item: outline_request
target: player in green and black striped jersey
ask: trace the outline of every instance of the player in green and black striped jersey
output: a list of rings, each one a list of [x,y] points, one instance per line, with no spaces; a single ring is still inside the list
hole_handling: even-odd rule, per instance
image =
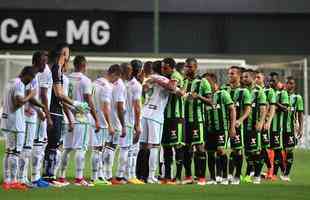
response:
[[[206,79],[202,78],[202,79],[197,76],[197,60],[194,58],[187,58],[186,63],[185,70],[186,78],[184,82],[184,87],[186,91],[185,98],[186,96],[184,112],[185,116],[185,142],[186,144],[184,154],[184,164],[186,177],[183,183],[192,183],[191,170],[191,162],[192,158],[193,146],[195,147],[194,164],[195,162],[195,174],[198,179],[198,184],[205,184],[206,158],[206,154],[204,148],[204,136],[205,128],[204,124],[205,104],[211,104],[211,88],[209,83]]]
[[[175,68],[175,63],[174,59],[170,58],[165,58],[162,62],[162,71],[164,75],[168,78],[177,82],[177,87],[181,89],[176,93],[170,95],[165,110],[164,117],[164,126],[163,130],[162,143],[164,153],[165,179],[161,182],[164,183],[169,184],[173,183],[171,179],[171,166],[173,162],[173,149],[175,150],[176,172],[176,176],[177,182],[180,182],[182,173],[184,155],[183,151],[184,141],[184,135],[185,129],[184,124],[184,101],[182,96],[184,95],[183,86],[184,88],[184,79],[182,74],[178,72]]]
[[[206,140],[206,148],[208,152],[208,166],[210,174],[211,179],[207,184],[215,184],[216,179],[215,174],[215,151],[216,153],[216,171],[217,181],[219,181],[223,184],[228,184],[227,175],[227,156],[225,150],[227,146],[228,136],[232,137],[236,136],[235,124],[236,118],[236,110],[232,99],[230,95],[226,90],[222,89],[218,89],[217,80],[215,74],[207,74],[207,78],[212,88],[213,93],[212,98],[213,104],[206,106]]]
[[[303,99],[301,95],[295,93],[296,84],[294,77],[287,77],[286,88],[289,94],[289,103],[287,111],[284,113],[283,122],[283,138],[284,150],[286,154],[284,176],[280,176],[282,180],[286,181],[290,181],[289,175],[293,162],[294,157],[293,150],[299,137],[299,140],[302,136],[303,124],[303,114],[304,108],[303,103]]]
[[[289,102],[289,97],[287,91],[279,86],[280,84],[279,77],[278,73],[274,72],[270,73],[270,79],[269,86],[273,88],[275,90],[276,94],[276,111],[271,123],[270,140],[270,146],[273,151],[274,149],[274,164],[273,175],[276,176],[279,168],[280,166],[283,172],[284,168],[282,164],[283,158],[282,152],[283,148],[282,134],[283,124],[283,119],[284,113],[285,111],[286,113]]]
[[[254,166],[254,172],[255,170],[254,179],[254,183],[260,184],[260,175],[262,167],[262,162],[260,155],[261,146],[260,141],[261,138],[260,135],[265,119],[266,109],[266,96],[262,88],[255,84],[255,73],[252,69],[248,69],[242,72],[242,84],[249,89],[252,97],[252,107],[251,112],[245,122],[244,127],[245,152],[246,156],[247,164],[247,169],[245,181],[250,182],[251,180],[249,175],[251,171],[252,166]]]
[[[266,178],[272,178],[273,172],[272,174],[274,156],[273,152],[274,151],[270,149],[270,130],[273,117],[274,117],[276,105],[276,95],[275,90],[271,87],[265,87],[264,81],[265,79],[264,73],[258,72],[256,74],[256,84],[262,87],[263,87],[267,99],[266,114],[266,118],[261,135],[262,150],[261,153],[262,158],[263,158],[268,170]]]
[[[242,87],[240,82],[242,69],[237,66],[231,66],[228,71],[228,75],[229,83],[223,87],[229,92],[232,99],[236,108],[236,136],[230,139],[231,152],[229,160],[229,174],[228,179],[231,184],[239,184],[243,161],[243,150],[244,146],[243,142],[244,128],[244,123],[250,113],[252,100],[251,95],[248,89]],[[235,170],[235,176],[233,174]]]

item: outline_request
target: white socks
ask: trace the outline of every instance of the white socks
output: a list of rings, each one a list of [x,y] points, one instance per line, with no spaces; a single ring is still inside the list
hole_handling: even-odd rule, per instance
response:
[[[32,149],[23,149],[23,150],[19,159],[19,165],[18,180],[19,182],[24,183],[29,182],[28,177],[28,170],[29,162],[31,158],[32,154]]]
[[[132,179],[136,178],[136,168],[137,158],[139,150],[139,143],[133,145],[129,148],[128,159],[128,168],[127,166],[128,179]]]
[[[128,164],[128,155],[129,149],[126,147],[121,147],[120,150],[119,155],[118,168],[117,173],[117,177],[121,178],[125,178],[125,174]]]
[[[62,154],[60,168],[60,176],[61,178],[65,178],[66,176],[66,170],[67,168],[69,155],[72,150],[70,149],[65,149]]]
[[[155,176],[156,171],[158,163],[159,149],[158,147],[153,147],[150,149],[149,166],[149,178],[154,178]]]
[[[94,181],[98,179],[98,175],[100,167],[100,163],[102,163],[101,160],[101,152],[98,150],[92,150],[91,161],[92,159],[92,180],[94,180]]]
[[[57,172],[58,172],[60,167],[62,154],[62,150],[61,152],[59,149],[57,149],[56,154],[56,159],[54,171],[54,175],[57,176]]]
[[[4,182],[7,183],[12,183],[17,182],[17,178],[18,166],[19,157],[17,155],[13,154],[6,154],[3,160],[4,170]]]
[[[82,179],[83,177],[84,168],[85,162],[85,153],[87,153],[83,150],[80,149],[76,150],[75,155],[75,160],[76,164],[75,162],[76,170],[76,178],[78,179]]]
[[[42,163],[44,158],[45,146],[43,145],[41,146],[34,146],[32,152],[32,156],[31,160],[32,162],[32,181],[36,181],[41,178],[41,173]]]
[[[104,161],[103,159],[104,164],[103,169],[105,170],[103,170],[106,177],[105,177],[107,180],[112,178],[112,170],[114,159],[115,154],[115,150],[111,148],[105,148],[105,150],[103,154],[103,157]]]

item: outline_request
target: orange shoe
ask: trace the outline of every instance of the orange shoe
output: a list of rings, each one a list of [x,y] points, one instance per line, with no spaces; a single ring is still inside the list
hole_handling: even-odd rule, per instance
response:
[[[10,186],[10,189],[12,189],[24,191],[28,190],[28,187],[25,185],[18,182],[14,182],[16,183],[12,183]]]
[[[268,169],[266,177],[266,179],[270,179],[271,180],[273,176],[273,171],[271,167],[270,169]]]
[[[109,181],[113,184],[111,185],[120,185],[125,184],[121,181],[123,180],[119,180],[115,178],[113,178]]]
[[[10,188],[11,190],[11,184],[9,183],[4,182],[2,185],[3,190],[8,191]]]
[[[173,185],[174,185],[177,183],[171,179],[164,179],[160,181],[160,184]]]
[[[278,177],[274,175],[271,175],[273,176],[269,179],[272,181],[277,181],[278,179]]]

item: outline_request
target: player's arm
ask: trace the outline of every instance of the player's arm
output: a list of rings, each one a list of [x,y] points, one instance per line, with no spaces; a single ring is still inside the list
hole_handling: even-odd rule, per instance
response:
[[[132,102],[134,113],[134,120],[135,124],[134,125],[135,134],[134,141],[132,142],[137,143],[141,134],[141,100],[140,101],[142,94],[142,90],[141,86],[137,86],[133,92],[133,102]]]
[[[256,125],[256,129],[257,131],[261,131],[265,120],[266,114],[266,105],[260,105],[259,108],[260,116],[258,121]]]
[[[264,130],[269,130],[271,126],[271,123],[275,113],[276,107],[276,105],[274,104],[270,104],[272,105],[269,105],[268,109],[265,110],[267,110],[266,117],[266,122],[264,126]]]
[[[277,102],[276,104],[277,108],[281,111],[286,112],[288,111],[289,99],[289,97],[287,91],[281,91],[280,96],[280,102]]]
[[[44,87],[40,87],[40,94],[39,94],[41,101],[45,108],[45,110],[48,110],[49,105],[48,104],[48,97],[47,92],[48,94],[48,88]],[[49,127],[53,125],[53,123],[51,119],[50,113],[48,112],[45,113],[46,115],[47,122]]]
[[[230,126],[229,131],[230,137],[234,137],[236,134],[236,128],[235,130],[236,124],[236,110],[234,105],[232,104],[231,103],[228,107],[229,114]]]
[[[193,92],[192,91],[191,95],[194,99],[197,98],[199,99],[206,104],[210,106],[213,106],[212,95],[212,91],[210,83],[205,79],[201,80],[201,85],[200,85],[202,92],[201,94],[197,94]]]
[[[110,113],[111,111],[110,106],[110,102],[105,101],[105,103],[104,101],[101,107],[101,109],[103,113],[108,127],[108,131],[110,135],[114,135],[115,132],[112,126],[111,122]]]
[[[126,135],[126,130],[125,117],[124,102],[122,101],[120,101],[116,103],[117,105],[116,104],[117,108],[117,114],[122,127],[122,132],[121,137],[125,137]]]
[[[69,132],[72,132],[74,127],[73,119],[72,117],[73,115],[70,109],[70,106],[69,105],[64,103],[63,106],[63,110],[68,120],[69,126]]]
[[[25,97],[23,93],[18,93],[14,95],[13,102],[15,107],[18,108],[22,107],[25,103],[27,103],[30,99],[36,95],[36,93],[32,91],[30,91]]]
[[[301,138],[303,134],[304,118],[304,112],[303,114],[304,109],[303,100],[301,96],[298,96],[297,101],[297,116],[299,128],[298,127],[297,134],[298,138]]]
[[[245,105],[243,111],[243,115],[241,115],[239,119],[237,119],[236,123],[236,127],[238,127],[243,123],[245,119],[247,119],[251,111],[251,105]]]
[[[55,94],[55,95],[58,99],[64,103],[68,104],[73,106],[74,105],[74,101],[69,98],[69,97],[64,94],[63,86],[62,85],[58,83],[54,83],[53,86],[53,90]]]
[[[93,100],[91,94],[85,93],[84,96],[85,101],[87,102],[89,107],[90,107],[90,111],[93,118],[95,122],[95,128],[96,126],[95,132],[99,132],[100,128],[98,117],[96,111]]]

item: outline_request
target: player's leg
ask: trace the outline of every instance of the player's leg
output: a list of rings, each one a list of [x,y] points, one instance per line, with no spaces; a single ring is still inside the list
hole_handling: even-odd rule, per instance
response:
[[[179,184],[181,183],[182,175],[182,171],[184,160],[184,153],[183,149],[184,151],[183,145],[177,145],[174,147],[175,151],[175,155],[176,169],[176,183]]]
[[[296,143],[296,139],[294,135],[294,133],[283,133],[283,142],[286,156],[285,163],[285,167],[284,176],[281,176],[281,179],[284,181],[290,181],[290,177],[289,177],[291,169],[293,164],[294,158],[294,150]]]
[[[216,150],[216,141],[215,134],[210,132],[211,131],[206,131],[205,146],[205,147],[207,151],[208,167],[210,178],[210,180],[206,183],[209,184],[216,184],[216,154],[215,156]]]
[[[168,146],[167,144],[167,146],[163,146],[163,150],[164,166],[164,178],[163,182],[171,182],[172,177],[171,174],[171,168],[173,161],[173,151],[172,146]]]
[[[185,145],[183,148],[184,156],[184,160],[183,164],[185,169],[185,177],[183,181],[181,182],[184,184],[191,184],[193,183],[192,174],[192,164],[193,154],[191,142],[192,125],[193,124],[188,122],[186,123],[185,124]]]
[[[255,131],[253,135],[252,136],[252,149],[251,149],[253,157],[254,163],[254,179],[253,183],[256,184],[260,184],[261,180],[261,173],[263,165],[263,158],[261,155],[261,137],[260,133]]]
[[[217,157],[219,157],[220,163],[219,161],[221,173],[221,180],[222,178],[221,184],[225,184],[226,186],[228,183],[228,179],[227,181],[228,175],[228,168],[227,170],[228,164],[228,158],[226,152],[225,153],[227,138],[227,134],[225,133],[217,133],[216,136],[217,136],[216,141]]]
[[[110,135],[108,136],[106,144],[104,154],[103,152],[103,157],[104,167],[103,165],[105,177],[108,181],[112,181],[112,170],[114,162],[115,153],[117,145],[118,145],[119,141],[120,132],[115,132],[114,136]]]

